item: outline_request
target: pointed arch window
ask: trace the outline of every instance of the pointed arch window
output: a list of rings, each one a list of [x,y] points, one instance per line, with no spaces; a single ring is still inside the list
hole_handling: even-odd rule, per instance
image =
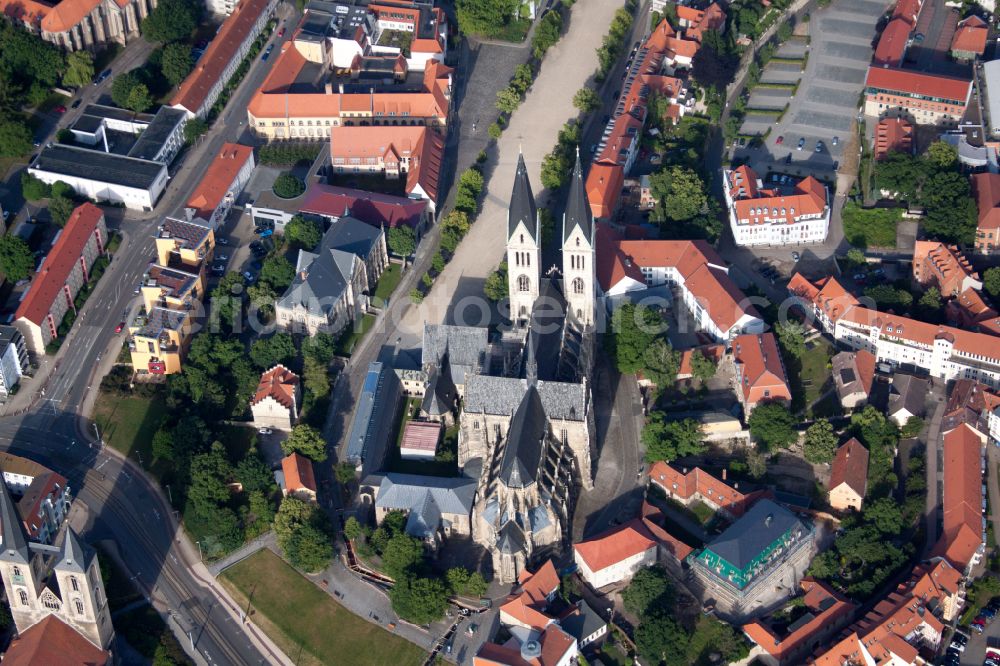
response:
[[[518,277],[517,284],[519,292],[526,292],[530,291],[530,280],[527,275],[522,275]]]
[[[28,606],[28,596],[26,590],[19,590],[19,596],[21,605]]]
[[[79,592],[79,586],[77,578],[74,576],[72,576],[69,578],[72,589],[72,591],[77,592]]]
[[[83,615],[84,613],[84,606],[82,600],[76,598],[75,603],[76,614]]]
[[[572,289],[574,294],[581,295],[584,293],[585,286],[583,281],[580,277],[573,279],[572,285]]]

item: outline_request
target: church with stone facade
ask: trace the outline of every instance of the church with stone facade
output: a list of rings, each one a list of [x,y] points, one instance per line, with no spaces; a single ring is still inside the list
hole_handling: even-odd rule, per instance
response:
[[[30,541],[4,480],[0,477],[0,533],[2,537],[2,551],[0,555],[0,573],[18,635],[3,657],[13,663],[53,663],[57,654],[65,664],[67,656],[82,664],[109,664],[114,661],[110,650],[115,635],[96,553],[80,541],[76,533],[68,526],[63,527],[61,545],[53,546]]]

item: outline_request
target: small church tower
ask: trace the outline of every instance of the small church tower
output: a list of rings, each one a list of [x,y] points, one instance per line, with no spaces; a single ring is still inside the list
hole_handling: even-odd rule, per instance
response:
[[[53,570],[63,603],[63,611],[61,619],[93,643],[104,649],[109,648],[114,632],[98,562],[95,552],[81,543],[74,530],[67,527],[61,551]]]
[[[594,324],[595,290],[595,229],[586,195],[579,153],[577,148],[576,161],[570,183],[569,194],[563,219],[562,249],[563,267],[563,291],[567,306],[567,319],[582,329],[590,328]]]
[[[507,265],[511,322],[523,328],[528,324],[540,287],[541,244],[540,223],[523,156],[519,154],[514,183],[508,211],[507,250]]]
[[[41,604],[41,573],[39,565],[41,558],[33,555],[29,549],[27,536],[21,519],[10,495],[6,483],[0,474],[0,516],[2,535],[2,553],[0,553],[0,572],[14,621],[18,632],[22,632],[44,617],[45,612]]]

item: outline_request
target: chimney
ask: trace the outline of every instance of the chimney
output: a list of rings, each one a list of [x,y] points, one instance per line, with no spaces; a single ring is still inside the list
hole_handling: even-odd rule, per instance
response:
[[[332,94],[332,82],[328,80],[327,80],[324,85],[324,90],[327,95]]]
[[[723,468],[722,471],[722,480],[725,481],[727,480],[727,468]]]
[[[308,275],[308,271],[307,270],[303,270],[299,272],[299,276],[302,280],[306,279]]]
[[[339,82],[338,85],[338,89],[340,94],[343,94],[344,92],[344,86],[343,82]]]

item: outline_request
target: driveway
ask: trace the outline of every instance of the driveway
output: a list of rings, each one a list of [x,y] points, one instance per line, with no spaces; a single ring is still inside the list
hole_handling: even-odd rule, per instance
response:
[[[811,39],[808,60],[798,89],[781,121],[773,125],[771,133],[760,149],[741,148],[736,150],[734,158],[747,158],[760,175],[772,170],[799,176],[813,174],[827,179],[833,175],[835,163],[841,162],[859,106],[859,99],[871,57],[876,23],[888,4],[881,0],[839,0],[824,9],[813,12],[809,28]],[[774,63],[769,65],[764,80],[779,82],[795,76],[794,65]],[[814,152],[818,140],[824,141],[820,152]],[[831,145],[834,137],[839,137],[838,146]],[[805,141],[801,150],[796,149],[800,140]],[[791,159],[789,164],[784,163],[789,155]],[[783,137],[782,144],[777,143],[779,137]]]

